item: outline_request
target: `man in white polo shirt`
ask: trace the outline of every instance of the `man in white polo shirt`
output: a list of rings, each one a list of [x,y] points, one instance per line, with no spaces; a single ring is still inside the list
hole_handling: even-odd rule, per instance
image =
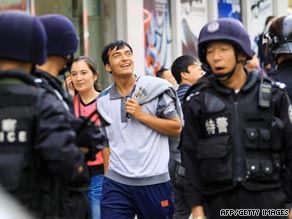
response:
[[[123,41],[114,41],[105,46],[102,53],[102,58],[105,68],[112,76],[115,83],[98,95],[97,106],[99,110],[106,112],[112,117],[112,124],[105,128],[109,147],[111,152],[108,172],[105,177],[101,205],[101,219],[114,219],[112,218],[126,219],[132,218],[136,215],[140,218],[163,219],[172,218],[173,208],[172,192],[168,170],[169,152],[169,136],[179,136],[182,128],[180,118],[181,114],[178,111],[176,94],[174,89],[169,83],[162,79],[150,76],[144,76],[136,77],[133,72],[134,64],[133,51],[129,44]]]

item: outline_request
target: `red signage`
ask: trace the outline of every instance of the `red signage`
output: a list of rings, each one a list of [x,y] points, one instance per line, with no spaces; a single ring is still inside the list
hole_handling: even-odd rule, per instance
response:
[[[0,11],[16,9],[19,10],[26,10],[26,0],[1,0]]]

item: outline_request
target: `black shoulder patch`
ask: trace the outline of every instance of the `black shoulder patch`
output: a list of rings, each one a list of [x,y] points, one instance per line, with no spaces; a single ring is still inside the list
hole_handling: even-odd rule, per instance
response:
[[[200,92],[202,89],[210,86],[210,83],[208,79],[203,77],[204,78],[202,78],[196,83],[191,86],[188,90],[184,96],[183,102],[187,102],[194,96],[198,96]]]
[[[282,90],[284,90],[286,88],[286,84],[282,83],[283,82],[274,81],[273,85],[281,89]]]

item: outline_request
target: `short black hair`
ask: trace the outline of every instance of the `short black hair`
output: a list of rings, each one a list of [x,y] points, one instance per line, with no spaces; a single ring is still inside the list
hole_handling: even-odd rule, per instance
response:
[[[197,63],[197,61],[193,56],[189,55],[183,55],[179,57],[175,59],[176,60],[172,63],[171,70],[171,71],[177,83],[180,84],[181,82],[181,72],[188,72],[188,66],[192,65]]]
[[[170,69],[165,68],[162,68],[156,72],[156,77],[163,78],[164,72]]]
[[[130,50],[133,54],[133,50],[131,46],[126,42],[122,40],[117,40],[112,42],[111,42],[105,45],[104,49],[103,47],[102,56],[102,60],[104,65],[109,64],[109,59],[108,52],[115,48],[117,49],[115,50],[118,50],[126,46],[129,47]]]

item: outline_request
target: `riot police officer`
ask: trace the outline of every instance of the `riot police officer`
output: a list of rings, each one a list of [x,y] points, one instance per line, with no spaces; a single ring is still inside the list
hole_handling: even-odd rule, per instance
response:
[[[65,76],[66,71],[70,70],[72,64],[74,53],[77,51],[79,40],[76,30],[74,26],[70,20],[66,17],[62,15],[56,14],[46,14],[39,17],[45,28],[47,35],[47,57],[46,62],[41,65],[37,65],[37,69],[34,73],[34,75],[41,79],[41,86],[49,90],[53,90],[56,94],[56,95],[63,103],[68,110],[73,113],[72,108],[72,98],[64,91],[60,77]]]
[[[276,63],[277,67],[275,71],[269,73],[269,76],[275,80],[286,84],[287,89],[290,99],[292,98],[292,73],[291,75],[292,67],[292,15],[285,16],[281,16],[273,19],[268,24],[264,32],[262,45],[263,44],[266,49],[265,52],[265,57],[269,57],[272,56],[274,62]]]
[[[72,63],[74,54],[77,50],[79,41],[76,30],[72,22],[65,16],[58,14],[47,14],[38,17],[43,24],[47,34],[48,43],[47,44],[47,59],[45,63],[41,65],[38,65],[34,75],[41,79],[40,85],[47,90],[55,94],[57,100],[61,101],[68,111],[68,117],[75,125],[75,120],[79,120],[73,116],[72,107],[68,94],[64,90],[60,78],[65,76],[66,71],[70,70]],[[80,147],[83,151],[89,151],[85,154],[87,159],[94,160],[99,149],[95,147],[95,143],[101,143],[102,139],[98,139],[99,135],[101,138],[103,134],[98,135],[99,128],[92,121],[88,127],[88,125],[83,127],[83,133],[86,133],[87,138],[83,138]],[[82,189],[78,188],[79,193],[75,192],[76,202],[83,204],[82,211],[91,211],[88,198],[80,193]],[[81,212],[74,204],[72,209],[66,210],[69,219],[82,219],[82,217],[74,211]],[[92,190],[90,186],[84,188],[83,193],[87,194],[88,190]],[[81,202],[81,197],[85,198],[83,202]],[[109,150],[107,147],[102,150]],[[79,133],[77,133],[77,137],[80,137]],[[72,199],[72,194],[69,195]],[[95,130],[97,134],[94,134]],[[92,135],[88,134],[92,132]]]
[[[0,91],[0,184],[11,194],[15,197],[31,212],[38,218],[66,218],[60,214],[65,207],[72,204],[68,198],[67,203],[60,201],[64,185],[69,185],[76,188],[81,188],[87,185],[89,181],[84,156],[76,146],[76,136],[67,117],[67,113],[62,103],[56,100],[55,96],[38,86],[35,82],[35,78],[31,76],[36,64],[43,64],[46,59],[46,51],[47,39],[45,30],[39,18],[22,11],[6,11],[0,13]]]
[[[192,209],[193,218],[218,218],[222,216],[229,216],[234,219],[243,216],[250,216],[247,218],[256,218],[268,216],[287,216],[290,209],[285,209],[289,196],[288,191],[283,182],[284,179],[288,181],[288,186],[291,187],[291,179],[287,178],[292,169],[292,122],[291,106],[283,84],[274,83],[271,79],[260,76],[256,71],[248,73],[244,66],[245,62],[253,57],[249,36],[245,28],[239,21],[232,18],[222,18],[208,23],[201,29],[198,46],[200,61],[208,66],[208,74],[200,79],[197,83],[190,88],[186,94],[183,107],[185,122],[182,134],[182,156],[186,169],[186,173],[189,179],[187,190],[189,195],[188,199]],[[280,209],[280,213],[275,213],[274,209]],[[241,209],[247,209],[244,213]]]

